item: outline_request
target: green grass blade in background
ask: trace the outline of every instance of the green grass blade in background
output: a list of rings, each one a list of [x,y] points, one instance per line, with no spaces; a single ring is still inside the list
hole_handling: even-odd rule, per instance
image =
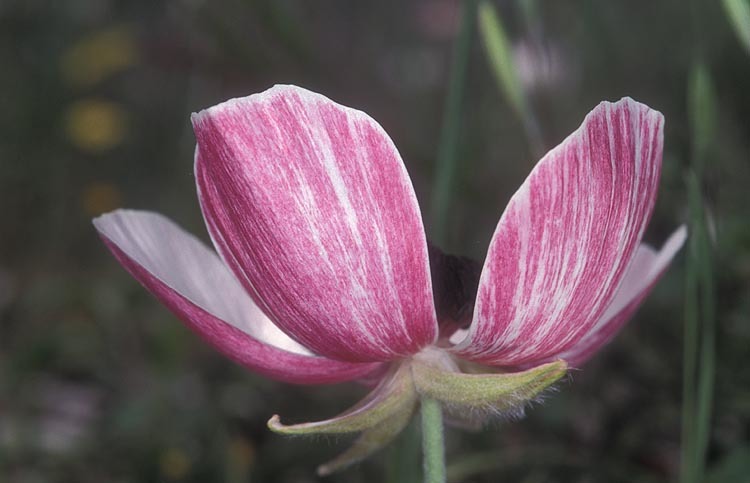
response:
[[[522,114],[526,109],[526,101],[514,64],[510,42],[495,7],[485,0],[480,4],[478,12],[479,18],[480,32],[492,69],[503,92],[516,111]]]
[[[692,167],[700,181],[703,176],[706,160],[709,155],[709,151],[716,134],[715,129],[717,117],[715,95],[709,71],[705,64],[699,61],[693,65],[688,82],[688,114],[690,123],[692,158]]]
[[[437,157],[437,165],[433,192],[432,209],[432,240],[445,248],[446,238],[446,231],[449,208],[453,194],[456,174],[463,99],[465,88],[467,67],[473,29],[474,12],[476,8],[476,0],[463,0],[461,14],[461,28],[453,50],[453,60],[450,77],[448,93],[445,103],[440,140]]]
[[[746,51],[750,54],[750,2],[747,0],[722,0],[725,11],[733,27],[740,42]]]
[[[715,290],[713,276],[713,266],[711,244],[708,233],[705,209],[703,213],[704,230],[700,237],[699,265],[699,282],[701,289],[701,312],[702,326],[697,393],[696,429],[695,434],[697,460],[701,466],[699,473],[703,479],[705,472],[705,465],[710,437],[713,408],[716,365],[715,332]]]
[[[698,296],[698,270],[695,260],[697,258],[694,234],[691,229],[691,237],[688,244],[688,252],[685,285],[685,295],[683,349],[683,384],[680,477],[681,483],[691,483],[695,481],[692,477],[694,473],[695,453],[695,436],[694,425],[696,409],[695,386],[695,377],[697,364],[698,350],[699,311]],[[692,204],[693,192],[689,189],[688,195]]]
[[[704,481],[706,456],[710,436],[716,364],[715,341],[715,291],[713,275],[713,252],[706,211],[702,194],[702,179],[715,137],[716,125],[716,100],[709,70],[701,61],[694,63],[688,82],[688,108],[691,128],[692,168],[687,181],[691,234],[687,261],[686,290],[683,395],[681,474],[681,483],[699,483]]]
[[[533,156],[538,160],[544,153],[544,147],[539,125],[530,106],[525,92],[518,77],[512,53],[511,45],[496,9],[487,1],[482,1],[479,6],[478,17],[480,32],[490,66],[496,78],[499,87],[519,117],[524,129]]]
[[[699,181],[695,172],[691,172],[688,178],[688,191],[691,232],[687,264],[685,319],[685,357],[683,403],[683,428],[681,466],[681,482],[686,483],[699,483],[704,480],[706,451],[709,439],[715,365],[711,261],[710,245],[705,224],[705,217]]]

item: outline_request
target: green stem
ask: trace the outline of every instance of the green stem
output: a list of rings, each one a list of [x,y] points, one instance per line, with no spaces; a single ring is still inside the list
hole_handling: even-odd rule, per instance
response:
[[[453,57],[447,97],[445,102],[442,127],[436,163],[435,185],[432,206],[433,240],[439,244],[445,243],[448,210],[453,192],[456,169],[462,110],[462,99],[465,88],[467,68],[476,7],[476,0],[464,0],[462,4],[461,21],[461,28],[453,50]]]
[[[444,442],[442,410],[439,401],[429,398],[424,398],[421,402],[422,435],[423,453],[424,479],[424,483],[446,483],[446,470],[444,450]]]

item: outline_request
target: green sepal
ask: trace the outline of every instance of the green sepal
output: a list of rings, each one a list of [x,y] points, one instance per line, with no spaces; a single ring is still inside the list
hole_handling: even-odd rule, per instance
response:
[[[415,361],[411,364],[414,384],[419,394],[439,400],[448,408],[467,408],[473,412],[482,410],[501,411],[513,410],[538,397],[540,393],[566,374],[568,366],[565,361],[560,360],[538,366],[521,372],[509,373],[469,374],[444,370],[423,362]]]
[[[411,405],[384,421],[362,432],[348,449],[332,460],[318,467],[317,472],[319,476],[326,476],[365,459],[386,446],[392,442],[410,422],[416,407],[416,399]]]
[[[350,448],[334,459],[318,468],[318,472],[321,476],[330,474],[362,460],[391,442],[404,428],[410,420],[416,408],[418,397],[411,379],[411,372],[408,364],[399,364],[377,387],[355,406],[338,416],[324,421],[291,425],[285,425],[280,422],[278,415],[274,415],[268,422],[268,426],[272,431],[282,434],[293,435],[341,434],[361,432]]]

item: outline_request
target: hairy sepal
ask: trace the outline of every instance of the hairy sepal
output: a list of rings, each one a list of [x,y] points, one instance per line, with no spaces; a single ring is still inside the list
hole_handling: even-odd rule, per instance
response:
[[[439,400],[445,407],[449,415],[459,416],[461,420],[473,423],[483,422],[490,416],[512,416],[520,413],[526,404],[538,398],[543,392],[567,373],[568,366],[565,361],[560,360],[537,366],[521,372],[507,373],[469,374],[447,370],[429,363],[418,361],[412,362],[412,376],[417,392],[421,395]]]
[[[409,364],[401,364],[394,368],[388,376],[370,393],[352,408],[336,417],[323,421],[290,425],[282,424],[278,415],[274,415],[268,422],[269,428],[275,432],[287,435],[311,435],[361,433],[349,449],[329,462],[320,466],[317,471],[321,475],[327,475],[351,465],[364,459],[390,443],[404,428],[410,420],[416,407],[418,397],[412,379]]]

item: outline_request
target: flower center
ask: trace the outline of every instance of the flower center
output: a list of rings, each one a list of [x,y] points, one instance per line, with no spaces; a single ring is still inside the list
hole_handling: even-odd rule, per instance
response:
[[[452,354],[443,348],[431,345],[426,347],[412,357],[414,361],[442,371],[451,372],[461,372]]]

